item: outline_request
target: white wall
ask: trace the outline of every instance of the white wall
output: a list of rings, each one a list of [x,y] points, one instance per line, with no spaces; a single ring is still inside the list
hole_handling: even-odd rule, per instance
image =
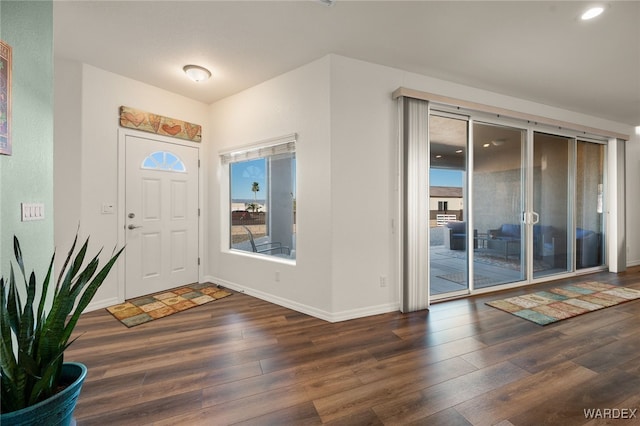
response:
[[[212,105],[209,123],[215,148],[210,154],[208,163],[210,187],[209,207],[211,211],[211,227],[207,238],[212,249],[207,270],[213,281],[329,320],[331,309],[331,214],[330,111],[329,58],[324,58]],[[228,252],[229,214],[224,209],[228,202],[228,176],[224,175],[218,152],[292,133],[298,133],[296,160],[297,166],[297,252],[295,264],[279,262],[273,258],[261,258]],[[280,276],[280,281],[275,281],[276,271]]]
[[[60,271],[66,255],[72,244],[76,229],[80,223],[82,184],[80,177],[80,171],[82,148],[82,128],[81,124],[82,116],[82,64],[59,58],[55,58],[54,65],[55,72],[54,121],[54,207],[56,214],[54,225],[55,246],[57,250],[56,263],[56,270]]]
[[[113,203],[117,212],[118,190],[118,148],[119,106],[124,105],[166,116],[203,125],[201,149],[201,156],[205,157],[209,149],[208,105],[84,64],[57,59],[55,63],[55,133],[54,196],[56,201],[55,240],[59,252],[65,254],[79,223],[81,237],[91,236],[90,253],[94,253],[103,245],[107,256],[113,247],[125,243],[118,240],[117,214],[101,214],[102,202]],[[118,269],[112,273],[95,296],[88,310],[111,305],[123,299],[123,295],[118,293],[118,274],[122,271],[123,263],[119,262]],[[208,183],[203,181],[204,191],[208,191]],[[205,210],[202,223],[207,224]]]
[[[202,277],[331,321],[395,310],[399,304],[399,283],[394,281],[397,274],[396,236],[392,224],[397,224],[397,107],[390,94],[400,86],[624,133],[634,132],[630,126],[521,100],[391,68],[334,55],[330,55],[209,106],[87,65],[56,59],[55,70],[55,201],[55,239],[57,247],[66,249],[79,221],[83,235],[92,235],[93,249],[103,245],[109,249],[118,242],[117,215],[100,215],[101,202],[117,202],[118,106],[125,105],[203,125],[202,159],[205,172],[202,239],[204,239]],[[219,151],[297,132],[297,258],[295,264],[228,252],[228,214],[220,209],[226,202],[227,181],[219,161]],[[640,226],[632,213],[640,210],[640,195],[634,182],[640,181],[640,137],[627,143],[627,236],[629,264],[640,263]],[[121,297],[114,273],[96,296],[92,307],[106,306]],[[387,287],[380,287],[380,277],[386,277]]]
[[[395,275],[392,224],[395,208],[391,200],[395,199],[396,129],[395,125],[397,109],[390,93],[401,84],[402,71],[331,55],[212,105],[213,139],[217,147],[223,150],[294,132],[298,133],[297,154],[297,248],[295,265],[284,265],[271,259],[260,259],[227,252],[224,235],[229,224],[223,213],[218,224],[214,222],[210,238],[212,247],[222,247],[218,256],[213,249],[212,280],[332,321],[390,311],[398,309],[398,286],[393,280]],[[228,187],[226,180],[221,179],[217,153],[212,153],[212,187]],[[211,211],[216,212],[216,203],[224,206],[226,194],[211,201]],[[280,283],[274,280],[276,270],[281,273]],[[380,287],[381,276],[386,280],[386,287]]]
[[[390,94],[400,86],[623,133],[631,133],[630,126],[501,95],[399,70],[334,55],[330,55],[317,61],[212,105],[211,122],[214,142],[217,148],[224,150],[293,132],[299,133],[298,154],[298,260],[295,266],[228,253],[219,234],[227,232],[228,222],[226,215],[216,216],[219,209],[216,203],[225,204],[224,194],[217,194],[218,187],[228,185],[220,172],[217,153],[211,152],[212,198],[209,203],[214,221],[208,238],[212,247],[210,271],[213,277],[257,296],[331,320],[339,320],[398,309],[400,284],[395,281],[397,266],[396,238],[392,224],[397,224],[397,107]],[[639,243],[629,237],[630,253],[637,253]],[[627,161],[638,161],[638,155],[629,152]],[[275,271],[282,272],[281,282],[274,282]],[[386,278],[387,287],[381,287],[381,277]]]
[[[394,235],[392,228],[392,219],[397,224],[397,166],[397,107],[390,94],[402,83],[402,71],[332,55],[331,60],[331,123],[332,221],[332,265],[333,311],[338,319],[349,318],[358,314],[385,312],[399,309],[399,286],[396,280]]]
[[[389,310],[398,304],[400,284],[395,280],[398,266],[395,239],[391,224],[397,222],[397,108],[390,94],[400,86],[523,112],[627,134],[633,131],[630,126],[505,96],[391,68],[372,64],[339,56],[331,55],[331,114],[332,226],[332,265],[333,313],[336,318],[348,318],[359,312],[363,313]],[[629,259],[640,259],[640,243],[638,222],[629,214],[627,219]],[[627,162],[638,164],[640,157],[639,143],[632,143],[627,152]],[[350,205],[357,206],[362,213],[355,219],[337,207]],[[635,212],[640,206],[640,196],[627,196],[628,208]],[[629,182],[640,182],[637,165]],[[381,288],[380,277],[386,278],[388,288]],[[627,185],[627,191],[637,191],[637,185]]]

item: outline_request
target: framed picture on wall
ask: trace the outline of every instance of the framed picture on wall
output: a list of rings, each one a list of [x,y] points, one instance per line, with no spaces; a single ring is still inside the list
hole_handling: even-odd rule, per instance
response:
[[[0,154],[11,155],[12,151],[11,134],[11,80],[12,58],[12,50],[10,46],[2,40],[0,40]]]

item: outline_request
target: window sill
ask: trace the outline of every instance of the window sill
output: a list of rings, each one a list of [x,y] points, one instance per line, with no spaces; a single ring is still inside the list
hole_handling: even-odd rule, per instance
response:
[[[265,260],[270,262],[294,266],[296,265],[296,259],[291,259],[289,258],[263,254],[241,250],[233,249],[223,250],[224,254],[225,253],[254,259]]]

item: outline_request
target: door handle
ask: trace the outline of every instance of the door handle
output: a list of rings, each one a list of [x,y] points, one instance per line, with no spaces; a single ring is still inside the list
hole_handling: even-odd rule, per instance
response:
[[[532,216],[532,224],[536,225],[539,221],[539,214],[536,212],[531,212]]]
[[[527,224],[531,224],[535,225],[535,224],[539,223],[539,215],[537,212],[531,211],[533,212],[523,212],[522,219],[522,223]]]
[[[140,228],[143,226],[137,226],[135,225],[131,224],[126,227],[130,230],[137,229],[135,228]]]

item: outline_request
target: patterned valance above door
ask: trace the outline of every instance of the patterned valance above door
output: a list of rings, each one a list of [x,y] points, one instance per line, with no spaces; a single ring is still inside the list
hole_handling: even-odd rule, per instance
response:
[[[196,142],[201,142],[202,137],[201,132],[201,125],[191,123],[142,111],[121,105],[120,110],[120,126],[162,135],[174,137]]]

